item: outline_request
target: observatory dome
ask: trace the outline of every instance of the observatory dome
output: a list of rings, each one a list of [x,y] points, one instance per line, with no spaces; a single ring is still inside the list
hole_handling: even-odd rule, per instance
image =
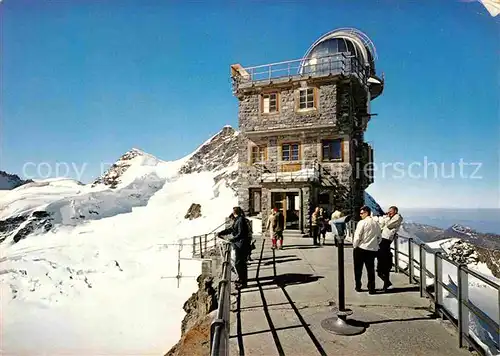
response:
[[[311,71],[321,71],[326,70],[331,71],[336,69],[340,69],[340,61],[343,55],[356,58],[359,64],[368,69],[368,73],[370,89],[373,98],[379,95],[383,89],[383,82],[376,76],[375,61],[377,58],[376,49],[373,43],[365,33],[353,28],[343,28],[334,30],[323,35],[312,44],[303,57],[305,60],[301,69],[302,74]],[[338,60],[335,59],[338,54]]]

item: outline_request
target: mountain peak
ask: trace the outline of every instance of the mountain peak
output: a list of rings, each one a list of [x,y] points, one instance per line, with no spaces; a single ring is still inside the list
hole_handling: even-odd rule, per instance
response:
[[[116,188],[123,180],[123,176],[129,169],[132,165],[143,166],[155,166],[161,161],[153,155],[149,154],[138,148],[132,148],[121,156],[103,175],[99,177],[92,183],[92,187],[101,184],[108,186],[111,188]]]
[[[10,174],[4,171],[0,171],[0,190],[10,190],[18,187],[24,184],[32,182],[32,180],[25,180],[21,179],[18,175],[12,174]]]

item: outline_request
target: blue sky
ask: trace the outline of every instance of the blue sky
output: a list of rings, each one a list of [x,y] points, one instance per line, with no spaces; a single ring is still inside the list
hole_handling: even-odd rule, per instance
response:
[[[231,95],[229,64],[238,63],[248,66],[300,58],[312,42],[324,33],[339,27],[356,27],[368,34],[375,43],[379,55],[377,70],[385,73],[386,85],[384,94],[373,102],[372,111],[378,114],[371,122],[366,137],[373,143],[377,165],[399,162],[406,167],[413,162],[424,164],[424,159],[444,165],[446,175],[456,165],[456,177],[434,179],[432,169],[429,178],[399,176],[391,168],[377,174],[375,183],[369,190],[381,203],[412,207],[450,206],[500,207],[499,145],[500,137],[499,77],[500,73],[500,16],[493,19],[479,2],[439,1],[295,1],[212,2],[158,1],[5,0],[0,4],[2,49],[1,134],[0,169],[19,174],[36,174],[32,167],[24,164],[47,162],[40,172],[46,176],[49,166],[54,174],[56,164],[64,162],[80,170],[85,165],[82,180],[88,181],[100,173],[101,164],[111,163],[131,147],[138,147],[163,159],[172,160],[186,155],[225,125],[237,126],[237,99]],[[467,163],[482,163],[475,179],[469,179],[476,166],[467,165],[461,178],[457,173],[460,159]],[[412,173],[421,175],[424,171],[416,165]],[[72,168],[68,174],[74,177],[79,173]]]

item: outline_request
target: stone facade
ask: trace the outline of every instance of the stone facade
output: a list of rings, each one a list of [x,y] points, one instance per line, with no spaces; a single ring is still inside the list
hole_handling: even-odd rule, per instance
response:
[[[337,77],[326,81],[324,77],[321,82],[314,79],[293,81],[277,87],[269,83],[253,87],[236,93],[239,99],[239,118],[238,155],[239,159],[238,180],[238,190],[239,204],[247,213],[251,211],[249,188],[261,188],[261,213],[263,228],[267,222],[267,218],[271,209],[271,195],[273,191],[282,191],[299,192],[300,200],[300,230],[308,230],[310,212],[318,205],[325,207],[331,213],[335,208],[351,212],[354,206],[362,204],[364,190],[370,182],[363,177],[357,178],[356,163],[363,165],[370,155],[362,152],[361,148],[366,149],[366,144],[352,139],[362,140],[362,132],[354,133],[361,130],[353,116],[353,102],[345,85],[340,85]],[[341,139],[342,159],[331,162],[323,161],[322,150],[323,140]],[[314,88],[314,109],[299,109],[299,88]],[[277,93],[278,111],[274,113],[263,113],[263,104],[262,95],[270,92]],[[282,161],[282,146],[288,143],[299,143],[299,160],[291,161]],[[255,146],[263,148],[265,152],[265,161],[254,163],[252,159],[252,150]],[[307,177],[307,171],[313,172],[311,179],[292,179],[295,171],[299,176],[304,172]],[[366,103],[363,97],[357,100]]]
[[[239,111],[239,127],[242,132],[262,131],[264,130],[298,128],[313,128],[319,125],[335,125],[336,121],[336,104],[337,92],[335,84],[322,85],[314,84],[311,86],[315,92],[316,109],[308,109],[298,110],[298,89],[301,87],[307,87],[307,81],[295,82],[291,87],[281,89],[277,91],[279,112],[278,113],[266,114],[262,113],[262,103],[261,98],[262,90],[246,95],[240,100]],[[268,91],[272,90],[268,88],[264,89]]]

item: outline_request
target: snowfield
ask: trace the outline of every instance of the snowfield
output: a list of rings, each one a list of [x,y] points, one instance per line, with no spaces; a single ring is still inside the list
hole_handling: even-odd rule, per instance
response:
[[[179,247],[175,245],[179,239],[209,232],[222,223],[237,201],[234,192],[224,179],[214,185],[214,177],[222,172],[231,172],[236,166],[229,166],[210,172],[180,174],[179,169],[191,156],[172,162],[164,162],[147,155],[140,154],[127,162],[127,170],[118,174],[120,183],[113,189],[103,184],[86,185],[70,180],[49,180],[30,183],[13,190],[3,196],[0,201],[0,219],[41,211],[51,212],[53,228],[49,232],[37,231],[14,244],[9,236],[0,246],[0,269],[2,324],[0,339],[2,354],[29,355],[36,354],[59,355],[92,355],[103,354],[124,355],[139,354],[144,355],[163,354],[180,339],[180,325],[185,313],[182,309],[184,303],[197,288],[196,278],[201,272],[200,262],[195,260],[181,260],[182,277],[178,288],[176,276]],[[190,221],[183,218],[192,203],[201,204],[201,218]],[[191,257],[191,249],[184,247],[180,256]]]

